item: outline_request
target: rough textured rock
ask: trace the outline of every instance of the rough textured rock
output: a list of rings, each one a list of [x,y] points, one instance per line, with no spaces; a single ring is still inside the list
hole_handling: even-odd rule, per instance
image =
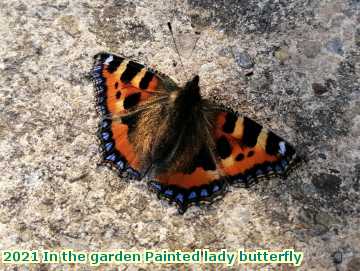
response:
[[[70,248],[77,250],[109,250],[119,248],[130,250],[154,249],[187,250],[202,248],[234,250],[238,248],[279,250],[286,247],[304,251],[304,262],[299,270],[358,270],[360,247],[360,116],[360,82],[359,1],[352,0],[288,1],[245,0],[237,1],[194,0],[182,1],[125,1],[12,0],[0,2],[0,172],[0,248],[46,249]],[[193,207],[183,216],[177,214],[175,208],[159,200],[147,190],[144,183],[121,181],[116,173],[101,165],[96,134],[98,118],[95,112],[93,87],[88,75],[92,62],[92,56],[99,51],[110,51],[128,56],[149,64],[156,64],[158,69],[182,83],[192,73],[199,73],[204,96],[216,96],[225,103],[271,128],[295,144],[308,159],[285,180],[277,178],[262,182],[248,190],[235,188],[222,200],[208,207]],[[182,72],[166,26],[167,21],[172,21],[187,72]],[[251,72],[240,69],[234,57],[234,52],[244,52],[251,57]],[[139,265],[127,265],[128,271],[143,268],[155,270],[174,269],[180,265]],[[64,265],[41,265],[39,270],[56,270],[69,267]],[[201,31],[197,47],[189,58],[196,37],[194,31]],[[270,270],[277,270],[277,266],[262,265]],[[87,266],[78,265],[79,270],[88,270]],[[12,266],[1,266],[6,270],[13,270]],[[221,265],[209,268],[227,269]]]

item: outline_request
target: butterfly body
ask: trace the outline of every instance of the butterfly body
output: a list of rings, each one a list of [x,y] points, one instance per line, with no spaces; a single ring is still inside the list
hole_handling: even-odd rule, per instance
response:
[[[103,53],[95,56],[95,64],[92,72],[97,90],[98,104],[103,119],[100,126],[100,137],[104,151],[104,158],[117,167],[118,171],[126,171],[139,178],[146,176],[151,179],[149,185],[159,196],[176,202],[180,212],[184,212],[189,205],[203,201],[210,201],[214,198],[223,194],[227,185],[233,183],[247,185],[261,177],[275,173],[284,174],[296,160],[295,152],[291,145],[270,131],[248,118],[240,116],[234,112],[203,98],[199,86],[199,76],[195,76],[182,87],[177,86],[168,76],[156,72],[140,64],[112,54]]]

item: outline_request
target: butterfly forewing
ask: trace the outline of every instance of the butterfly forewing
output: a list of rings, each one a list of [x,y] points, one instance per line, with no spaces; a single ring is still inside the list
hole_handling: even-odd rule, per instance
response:
[[[129,136],[129,130],[136,125],[137,119],[132,112],[145,105],[152,99],[157,97],[160,93],[164,92],[164,88],[160,78],[155,72],[138,63],[116,55],[107,53],[100,53],[94,57],[95,63],[92,72],[97,93],[97,105],[102,118],[100,125],[99,134],[104,152],[104,159],[114,165],[120,171],[126,170],[136,176],[139,175],[138,171],[141,165]]]

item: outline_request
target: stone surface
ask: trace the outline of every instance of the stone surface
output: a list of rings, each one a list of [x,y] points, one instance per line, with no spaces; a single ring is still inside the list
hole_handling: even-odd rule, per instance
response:
[[[317,56],[320,52],[321,50],[321,46],[320,42],[316,41],[309,41],[305,40],[297,45],[299,48],[305,56],[309,58],[313,58]]]
[[[313,185],[322,193],[326,194],[329,196],[334,196],[339,193],[340,186],[342,181],[341,180],[338,176],[331,174],[321,173],[321,174],[313,176],[312,181]]]
[[[328,90],[325,86],[319,83],[313,83],[312,86],[314,93],[314,94],[319,95],[321,95],[327,92]]]
[[[333,256],[333,260],[335,264],[341,264],[342,262],[342,253],[339,251],[338,251],[334,253]]]
[[[234,54],[235,56],[235,60],[238,65],[242,68],[247,69],[251,68],[255,65],[254,64],[250,56],[245,52],[240,52],[236,51]]]
[[[290,56],[290,55],[287,48],[280,48],[276,50],[275,51],[274,55],[277,60],[282,64],[291,57]]]
[[[275,250],[293,248],[304,252],[304,261],[299,270],[358,270],[360,248],[360,149],[360,100],[359,1],[349,0],[291,1],[240,0],[225,1],[205,0],[171,1],[64,0],[42,1],[9,0],[0,2],[0,178],[0,250],[9,248],[38,249],[110,250],[115,249],[138,250],[149,249],[190,250],[200,248],[236,250],[241,247],[254,250],[261,248]],[[182,216],[177,214],[175,207],[159,200],[147,190],[144,183],[120,179],[115,172],[102,165],[96,132],[99,120],[94,107],[94,91],[88,73],[92,65],[92,56],[101,51],[113,51],[152,65],[181,83],[192,73],[199,73],[203,96],[215,96],[223,103],[264,124],[293,143],[305,157],[305,161],[285,179],[277,178],[262,182],[248,189],[234,188],[220,201],[206,207],[192,207]],[[231,52],[234,48],[248,54],[256,64],[247,76],[243,76]],[[174,270],[182,265],[138,265],[121,265],[126,270]],[[187,73],[183,72],[174,48],[166,24],[172,22]],[[70,265],[43,265],[38,270],[68,269]],[[328,91],[322,95],[314,94],[313,83],[319,83]],[[277,270],[281,267],[265,265],[246,267]],[[195,31],[201,32],[196,48],[192,53]],[[227,271],[226,265],[200,267]],[[116,270],[115,266],[101,266],[106,270]],[[78,270],[88,270],[88,266],[77,265]],[[2,270],[17,270],[0,264]]]
[[[352,258],[349,262],[347,266],[347,267],[346,271],[355,271],[359,269],[360,263],[360,258],[356,257],[358,258]]]
[[[343,48],[343,44],[339,37],[337,37],[333,39],[326,43],[326,49],[330,52],[340,55],[343,55],[344,53]]]

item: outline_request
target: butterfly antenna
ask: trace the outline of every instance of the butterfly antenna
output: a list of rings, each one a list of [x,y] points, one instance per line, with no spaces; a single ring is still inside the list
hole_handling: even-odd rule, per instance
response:
[[[173,42],[175,49],[180,61],[180,63],[184,72],[184,73],[186,77],[186,73],[183,62],[182,61],[181,56],[178,49],[177,44],[175,40],[171,24],[172,23],[168,22],[167,25],[171,34]]]
[[[190,54],[190,58],[189,56],[190,59],[196,47],[197,43],[198,42],[200,38],[201,32],[195,31],[195,34],[198,36],[196,40],[195,39],[195,43]]]

